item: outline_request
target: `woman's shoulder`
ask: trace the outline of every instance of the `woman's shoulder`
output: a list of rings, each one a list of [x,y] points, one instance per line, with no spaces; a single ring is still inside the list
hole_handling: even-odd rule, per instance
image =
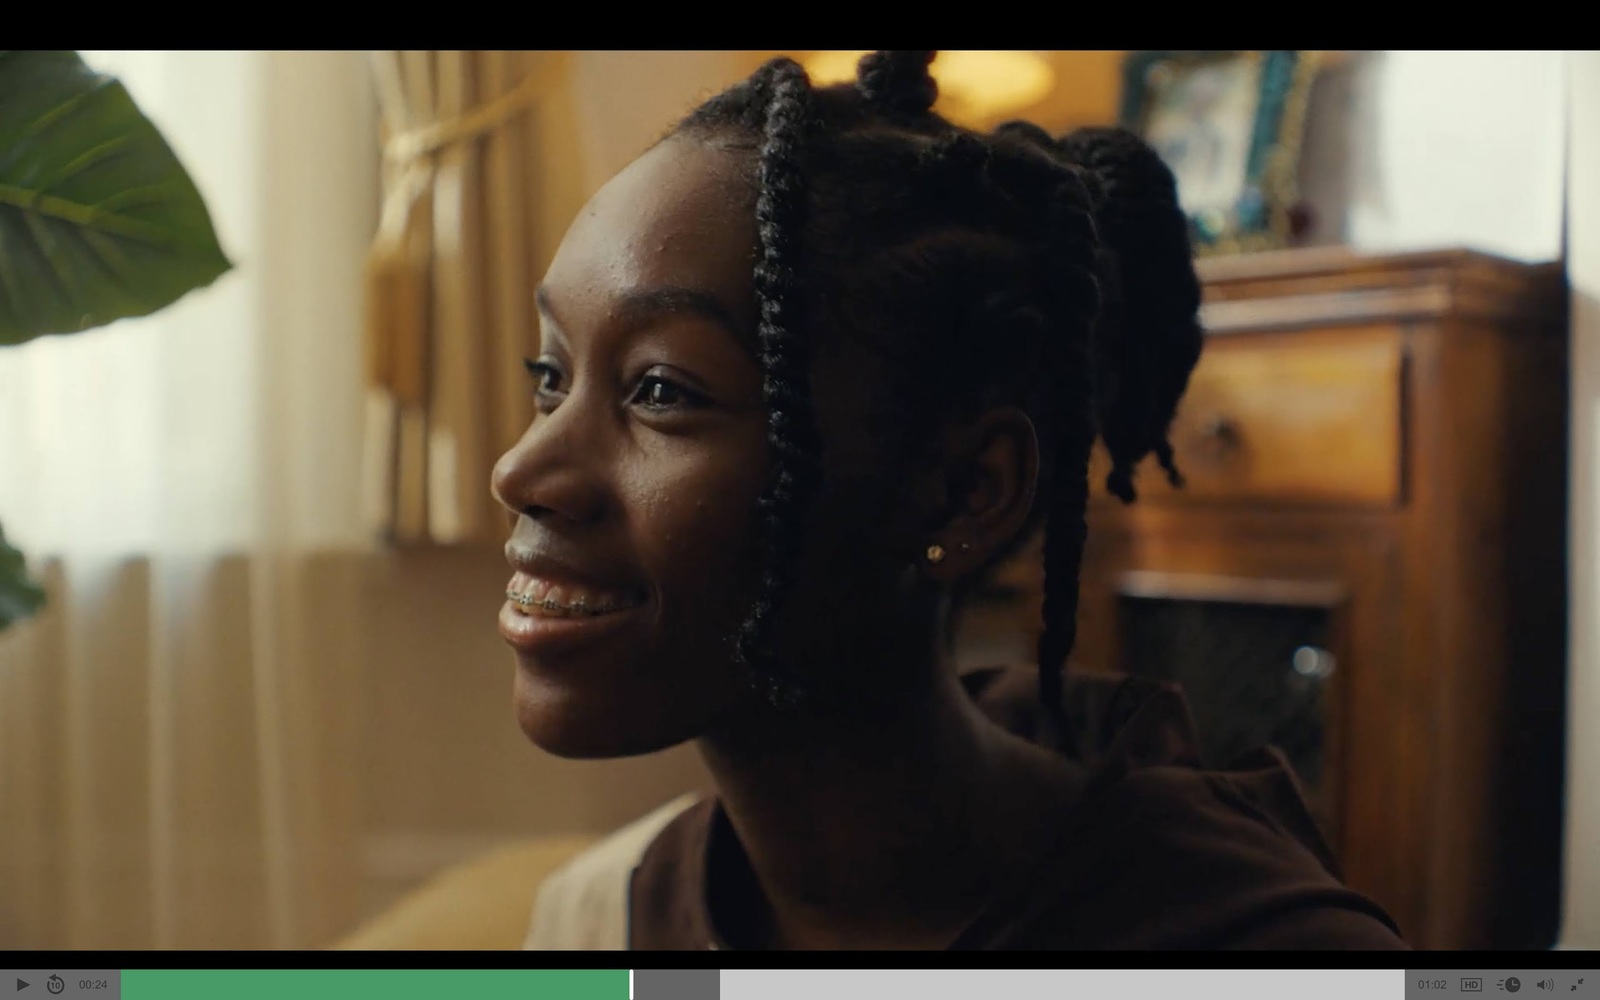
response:
[[[1336,857],[1313,820],[1287,763],[1276,750],[1265,749],[1220,771],[1189,766],[1155,766],[1131,772],[1107,789],[1097,802],[1097,817],[1076,846],[1086,857],[1120,862],[1099,889],[1102,896],[1142,895],[1157,917],[1149,930],[1182,946],[1213,948],[1404,948],[1393,920],[1376,902],[1346,885]],[[1091,881],[1103,872],[1100,866],[1091,866]]]
[[[1088,764],[1089,783],[1062,837],[997,920],[985,928],[983,947],[1212,948],[1404,948],[1394,923],[1378,904],[1345,885],[1338,861],[1319,830],[1288,761],[1275,749],[1263,748],[1216,769],[1202,765],[1192,718],[1180,687],[1142,678],[1068,674],[1064,692],[1073,739],[1067,752]],[[968,689],[992,718],[1020,735],[1031,735],[1037,713],[1037,670],[1030,667],[987,671],[968,679]]]
[[[647,849],[670,823],[703,799],[697,792],[673,799],[594,844],[545,878],[537,890],[531,924],[523,947],[527,950],[622,950],[628,946],[629,893],[632,874]]]
[[[1307,837],[1294,810],[1284,811],[1276,773],[1214,772],[1183,766],[1158,765],[1128,773],[1083,801],[1074,821],[1009,900],[1001,902],[961,946],[988,949],[1327,949],[1360,950],[1405,948],[1397,928],[1379,905],[1344,884],[1315,831]]]

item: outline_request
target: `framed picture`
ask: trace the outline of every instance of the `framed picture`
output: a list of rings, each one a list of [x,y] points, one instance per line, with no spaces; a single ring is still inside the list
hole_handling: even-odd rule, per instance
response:
[[[1282,247],[1289,241],[1298,197],[1296,187],[1299,147],[1318,53],[1287,51],[1131,52],[1125,62],[1120,123],[1144,136],[1173,170],[1196,249],[1202,253],[1240,252]]]

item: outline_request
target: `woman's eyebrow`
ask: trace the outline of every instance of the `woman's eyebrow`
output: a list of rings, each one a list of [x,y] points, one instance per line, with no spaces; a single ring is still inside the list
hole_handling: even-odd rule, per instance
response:
[[[682,286],[660,286],[624,292],[615,302],[613,314],[615,320],[627,326],[639,326],[662,316],[687,314],[699,316],[724,328],[729,334],[742,342],[749,337],[730,312],[713,294],[703,290]],[[550,321],[555,319],[546,285],[536,288],[535,302],[540,312]]]

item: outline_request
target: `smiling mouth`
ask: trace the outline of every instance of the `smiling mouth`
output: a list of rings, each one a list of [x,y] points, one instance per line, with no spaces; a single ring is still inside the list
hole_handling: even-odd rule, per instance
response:
[[[524,616],[544,618],[591,618],[633,609],[644,604],[642,595],[623,590],[566,586],[519,573],[507,586],[506,597],[516,611]]]

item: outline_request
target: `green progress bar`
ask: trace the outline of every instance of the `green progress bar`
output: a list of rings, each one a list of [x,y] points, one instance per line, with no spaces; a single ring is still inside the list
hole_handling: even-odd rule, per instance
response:
[[[121,1000],[357,1000],[366,996],[391,1000],[552,1000],[628,1000],[628,972],[624,970],[556,970],[534,969],[500,970],[291,970],[268,970],[122,971]]]

